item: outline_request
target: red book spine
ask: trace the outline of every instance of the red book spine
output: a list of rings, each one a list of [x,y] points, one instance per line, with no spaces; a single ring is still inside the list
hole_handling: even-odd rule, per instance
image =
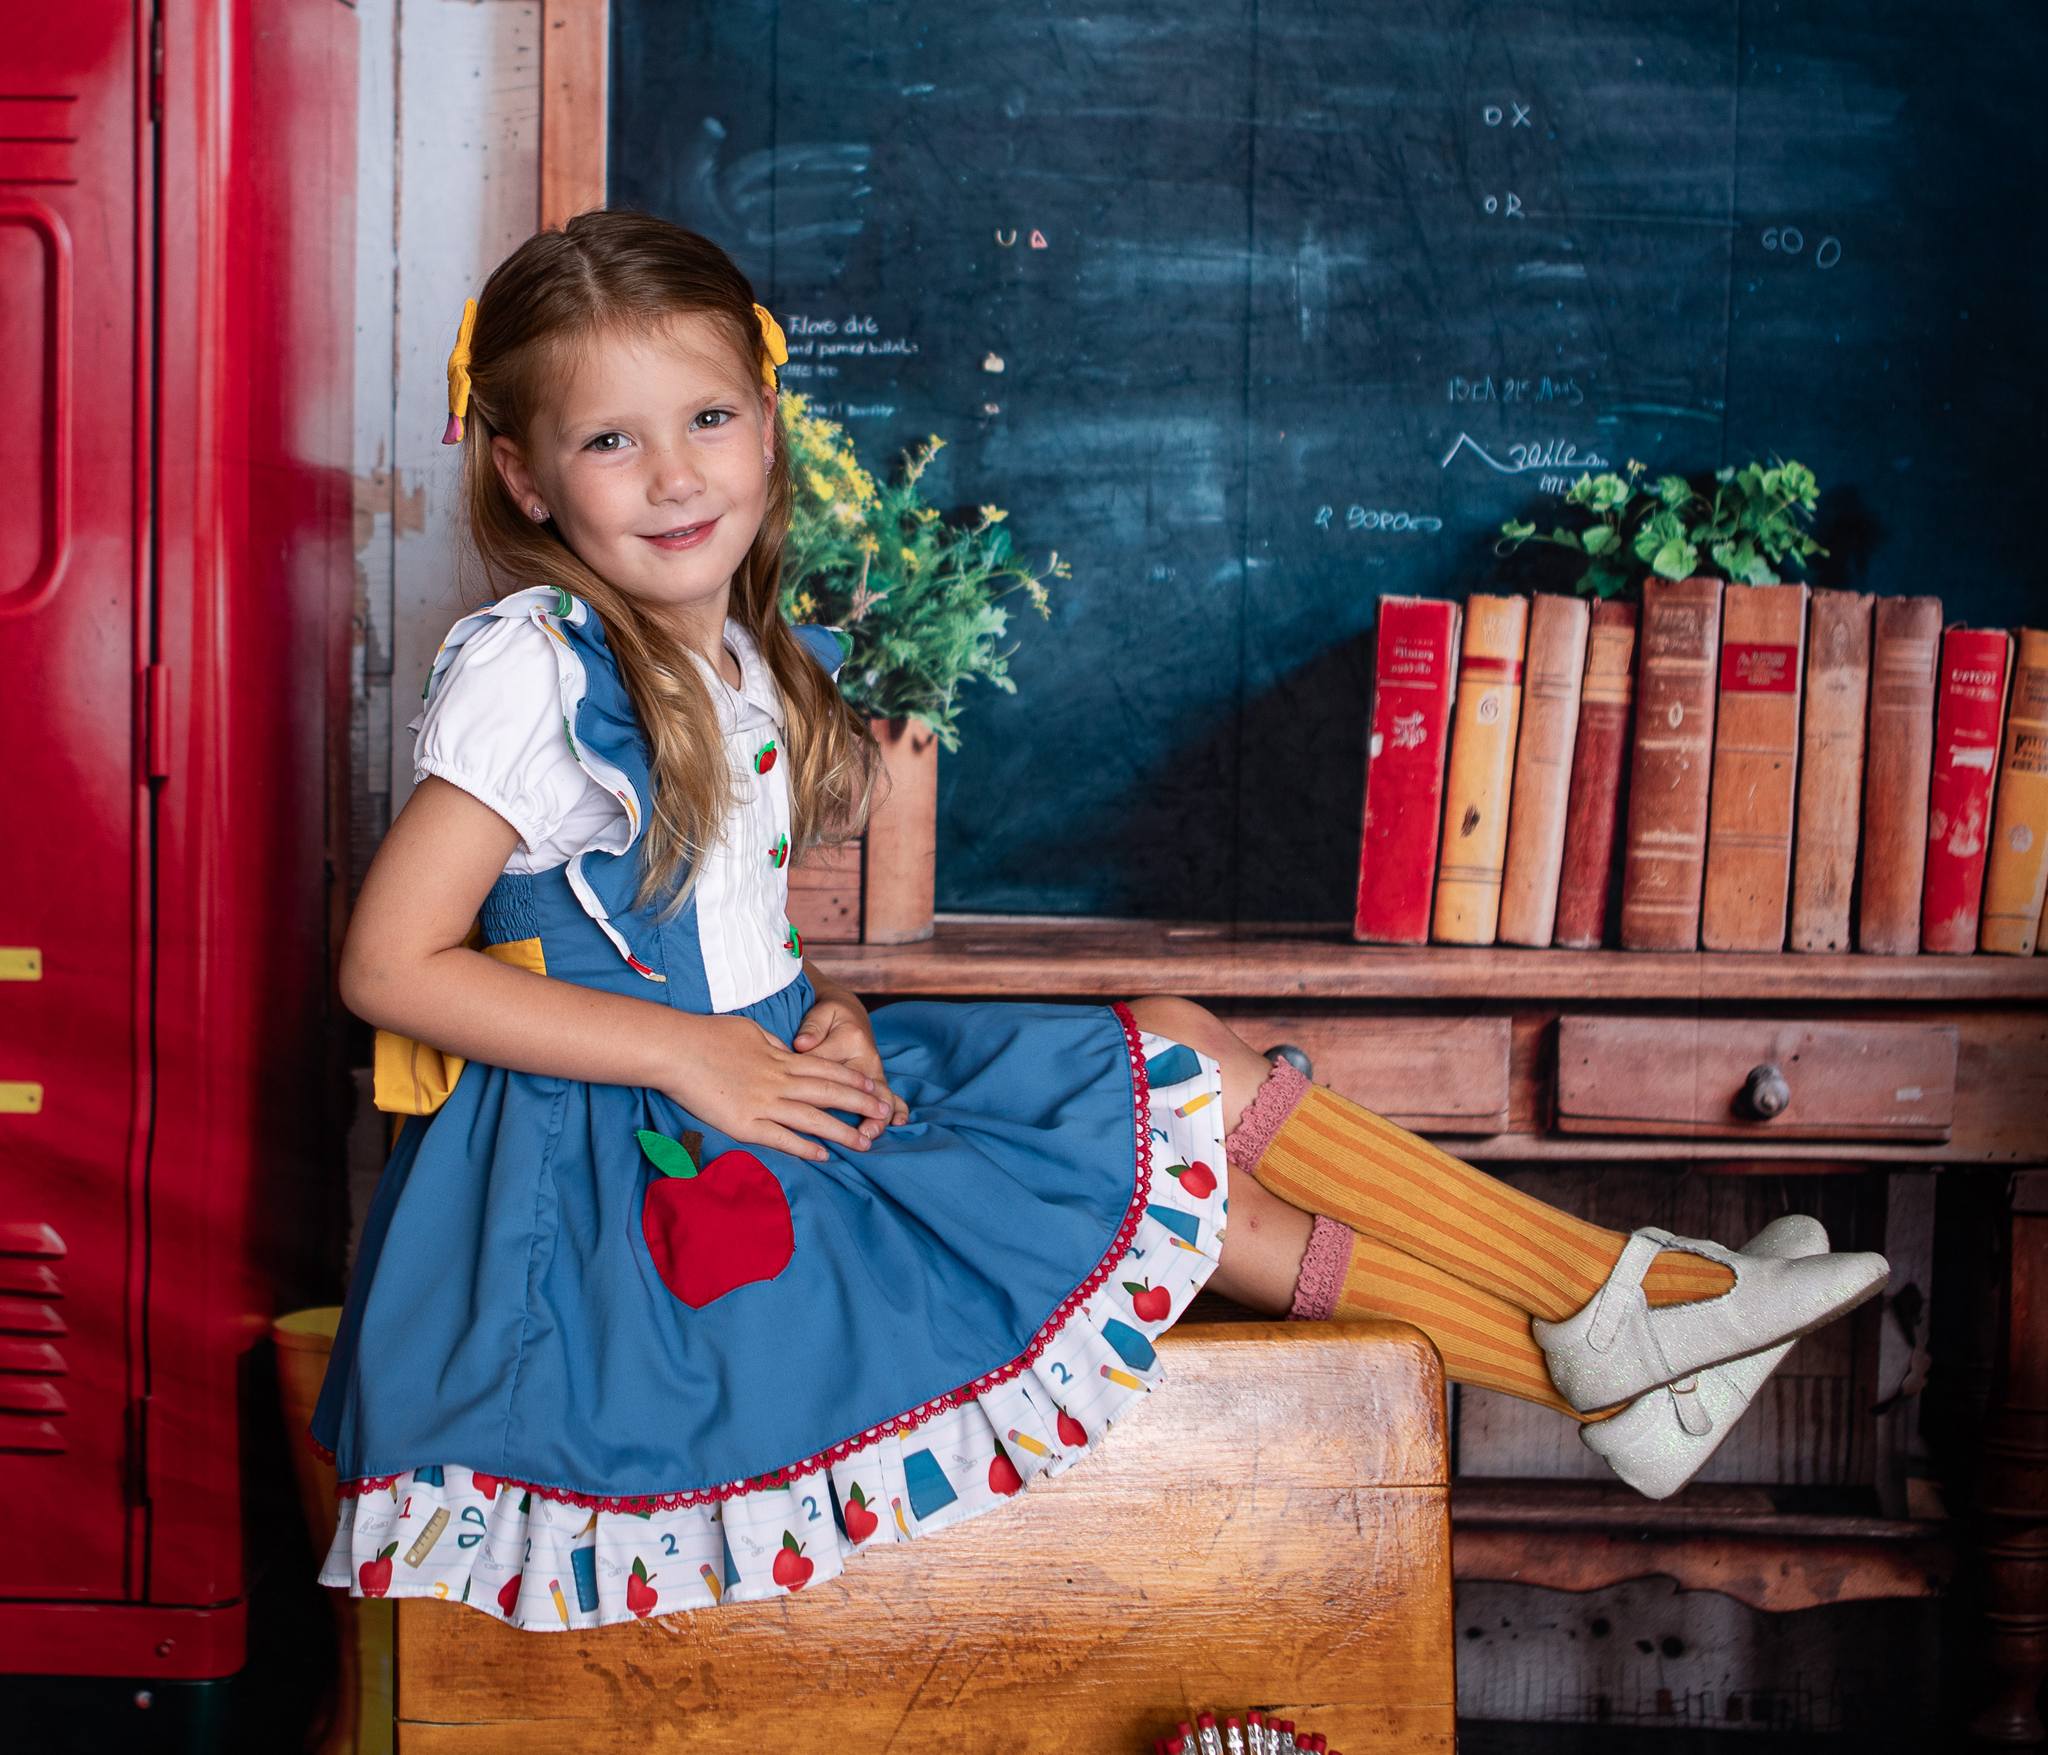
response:
[[[1922,945],[1927,952],[1968,953],[1976,949],[1996,773],[2011,666],[2011,639],[2004,630],[1976,630],[1955,626],[1944,634],[1938,688],[1933,768],[1929,796],[1928,841],[1923,890]]]
[[[1638,611],[1634,603],[1608,600],[1593,609],[1567,813],[1554,942],[1566,947],[1597,948],[1605,936],[1618,823],[1618,801],[1632,718],[1634,651]]]
[[[1441,818],[1449,719],[1456,678],[1461,611],[1457,604],[1440,600],[1390,596],[1380,599],[1373,702],[1354,938],[1372,942],[1421,944],[1428,940]]]

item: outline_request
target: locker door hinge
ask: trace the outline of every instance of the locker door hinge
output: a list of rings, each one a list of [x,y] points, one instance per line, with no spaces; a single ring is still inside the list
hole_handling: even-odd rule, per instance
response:
[[[144,672],[145,773],[149,780],[167,779],[170,774],[171,725],[170,720],[170,678],[168,666],[160,662],[147,665]]]
[[[164,44],[162,13],[152,15],[151,26],[149,100],[149,119],[152,124],[157,123],[162,113]]]

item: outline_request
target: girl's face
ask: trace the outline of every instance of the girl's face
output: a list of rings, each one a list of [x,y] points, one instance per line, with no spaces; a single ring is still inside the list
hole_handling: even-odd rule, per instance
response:
[[[775,442],[775,393],[706,317],[680,314],[653,335],[606,333],[589,339],[564,372],[559,397],[537,416],[525,450],[503,435],[493,438],[493,460],[523,516],[540,503],[573,551],[607,582],[658,611],[676,628],[714,645],[728,608],[729,586],[763,519]]]

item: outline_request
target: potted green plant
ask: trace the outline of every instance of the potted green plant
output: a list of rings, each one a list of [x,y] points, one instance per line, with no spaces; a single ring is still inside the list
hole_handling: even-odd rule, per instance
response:
[[[815,850],[801,885],[792,872],[791,914],[802,936],[818,942],[859,938],[874,942],[905,942],[930,936],[934,923],[937,751],[957,751],[963,689],[977,679],[1010,694],[1007,596],[1021,588],[1043,619],[1051,615],[1044,580],[1072,576],[1055,550],[1042,573],[1014,559],[1004,508],[982,504],[970,521],[950,522],[922,496],[921,480],[946,441],[935,435],[904,455],[893,479],[879,480],[862,467],[842,427],[811,412],[805,397],[785,395],[784,428],[795,492],[784,556],[782,610],[790,621],[835,627],[846,654],[838,679],[848,703],[867,714],[888,766],[888,795],[872,812],[863,837],[846,848]]]
[[[1578,594],[1607,598],[1634,594],[1641,580],[1633,564],[1645,564],[1652,576],[1678,581],[1707,575],[1746,585],[1782,584],[1779,569],[1787,563],[1803,570],[1808,556],[1830,552],[1807,535],[1806,526],[1816,506],[1817,486],[1811,470],[1793,460],[1717,469],[1711,500],[1684,477],[1667,473],[1645,484],[1646,465],[1630,459],[1624,473],[1582,474],[1565,495],[1565,504],[1587,515],[1582,529],[1558,525],[1546,536],[1530,521],[1504,522],[1496,553],[1513,553],[1526,539],[1552,543],[1582,554],[1587,567],[1574,583]]]

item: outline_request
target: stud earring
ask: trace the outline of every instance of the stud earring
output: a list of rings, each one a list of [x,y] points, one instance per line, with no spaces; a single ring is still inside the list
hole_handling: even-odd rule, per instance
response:
[[[545,507],[539,503],[535,503],[529,509],[530,517],[537,522],[545,522],[548,517]]]

